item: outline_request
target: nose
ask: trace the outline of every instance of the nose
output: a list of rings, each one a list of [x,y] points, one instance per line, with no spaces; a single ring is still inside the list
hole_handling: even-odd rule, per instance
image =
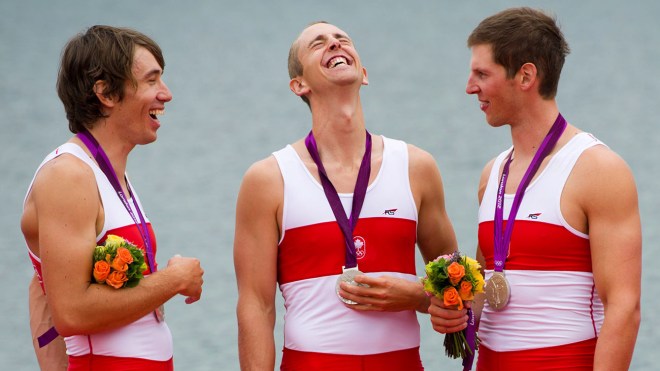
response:
[[[328,45],[329,50],[333,50],[333,51],[341,48],[341,44],[337,38],[333,37],[332,36],[329,40]]]
[[[167,85],[166,86],[165,82],[160,82],[162,83],[162,87],[157,96],[158,100],[162,101],[163,102],[167,102],[171,101],[173,97],[171,92]]]
[[[469,94],[475,94],[479,92],[479,88],[477,84],[475,83],[474,83],[472,75],[469,76],[466,87],[466,93]]]

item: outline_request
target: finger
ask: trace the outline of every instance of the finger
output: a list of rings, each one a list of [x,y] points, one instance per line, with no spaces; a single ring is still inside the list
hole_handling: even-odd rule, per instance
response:
[[[363,284],[366,284],[370,286],[374,286],[379,283],[379,279],[375,277],[371,277],[367,275],[361,274],[363,275],[358,275],[354,277],[355,282]]]
[[[201,299],[199,298],[201,297],[186,297],[185,302],[187,304],[191,304]]]
[[[455,319],[452,320],[444,318],[430,316],[430,320],[434,329],[438,332],[443,333],[449,333],[464,330],[467,326],[467,318]]]
[[[355,294],[347,290],[352,290],[355,286],[349,284],[343,283],[340,284],[340,289],[338,293],[342,298],[353,301],[354,302],[360,303],[364,297]],[[352,306],[356,304],[350,304]],[[346,289],[343,287],[346,286]]]
[[[467,319],[467,310],[465,309],[460,310],[452,309],[448,309],[444,307],[439,307],[432,304],[429,308],[429,314],[432,316],[449,320],[460,319]]]
[[[452,333],[464,330],[467,326],[467,322],[458,326],[452,326],[448,327],[439,325],[433,325],[433,329],[437,332],[445,334],[450,333]]]
[[[340,290],[353,295],[362,296],[369,296],[369,292],[372,290],[368,287],[355,285],[345,282],[341,282],[340,285]]]

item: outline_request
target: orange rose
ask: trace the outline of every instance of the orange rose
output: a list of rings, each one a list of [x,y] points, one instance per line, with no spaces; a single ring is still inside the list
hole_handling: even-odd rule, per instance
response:
[[[463,310],[463,303],[459,295],[457,290],[453,287],[447,287],[443,293],[443,297],[444,305],[448,307],[454,307],[459,310]]]
[[[126,272],[128,269],[128,264],[124,263],[120,256],[116,256],[112,262],[111,267],[112,268],[116,271],[121,272]]]
[[[110,272],[110,266],[106,261],[102,260],[103,261],[98,261],[94,264],[93,275],[97,283],[103,283],[106,279],[108,276]]]
[[[447,270],[448,276],[452,285],[457,285],[464,276],[465,274],[465,267],[457,262],[452,262],[447,268]]]
[[[125,274],[126,273],[117,271],[112,271],[108,276],[105,282],[109,285],[117,289],[121,288],[128,279]]]
[[[473,300],[474,299],[474,295],[472,291],[473,286],[471,282],[465,280],[461,282],[459,289],[459,295],[462,300],[465,301]]]
[[[133,261],[133,257],[128,249],[124,248],[125,247],[121,247],[117,249],[116,258],[120,259],[123,263],[127,264],[131,264]]]

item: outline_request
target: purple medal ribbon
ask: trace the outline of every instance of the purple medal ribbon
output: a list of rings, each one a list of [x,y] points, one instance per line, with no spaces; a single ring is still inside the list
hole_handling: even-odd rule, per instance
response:
[[[39,348],[41,348],[45,346],[54,340],[59,336],[59,334],[54,326],[48,330],[40,336],[39,336],[37,340],[38,340]]]
[[[331,208],[344,237],[345,245],[345,268],[353,268],[357,266],[357,260],[355,248],[353,240],[353,231],[357,223],[362,206],[363,205],[369,180],[371,168],[371,146],[372,142],[370,133],[366,130],[366,137],[365,152],[359,170],[353,196],[350,219],[347,217],[336,190],[329,179],[320,158],[316,142],[311,130],[305,140],[305,144],[311,157],[317,166],[324,191]]]
[[[146,222],[135,197],[132,197],[133,204],[137,213],[138,217],[137,219],[123,191],[118,178],[107,155],[98,142],[87,130],[77,133],[77,136],[85,145],[89,150],[99,166],[113,187],[138,229],[143,240],[150,270],[152,273],[156,271],[156,267],[151,240]],[[132,195],[130,185],[127,180],[127,186],[129,194]]]
[[[503,204],[505,187],[509,171],[509,166],[512,160],[513,150],[509,153],[507,160],[504,166],[497,194],[494,225],[494,270],[498,272],[503,272],[516,215],[522,201],[525,190],[544,159],[554,147],[568,124],[560,113],[538,149],[522,179],[515,194],[507,222],[504,235],[502,235],[503,213]]]
[[[466,352],[466,356],[462,362],[463,367],[463,371],[470,371],[472,368],[475,356],[476,350],[476,330],[475,317],[472,309],[467,309],[468,319],[468,325],[464,331],[466,342],[468,344],[466,348],[470,348],[468,352]]]

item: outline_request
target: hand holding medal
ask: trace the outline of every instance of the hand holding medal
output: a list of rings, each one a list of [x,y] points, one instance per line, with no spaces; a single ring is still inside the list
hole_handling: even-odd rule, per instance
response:
[[[359,303],[352,300],[344,298],[340,294],[340,283],[345,282],[354,286],[359,286],[368,287],[368,285],[355,282],[355,276],[363,274],[357,267],[349,268],[342,267],[343,272],[338,278],[336,284],[336,291],[337,295],[341,301],[347,304],[354,305]]]

